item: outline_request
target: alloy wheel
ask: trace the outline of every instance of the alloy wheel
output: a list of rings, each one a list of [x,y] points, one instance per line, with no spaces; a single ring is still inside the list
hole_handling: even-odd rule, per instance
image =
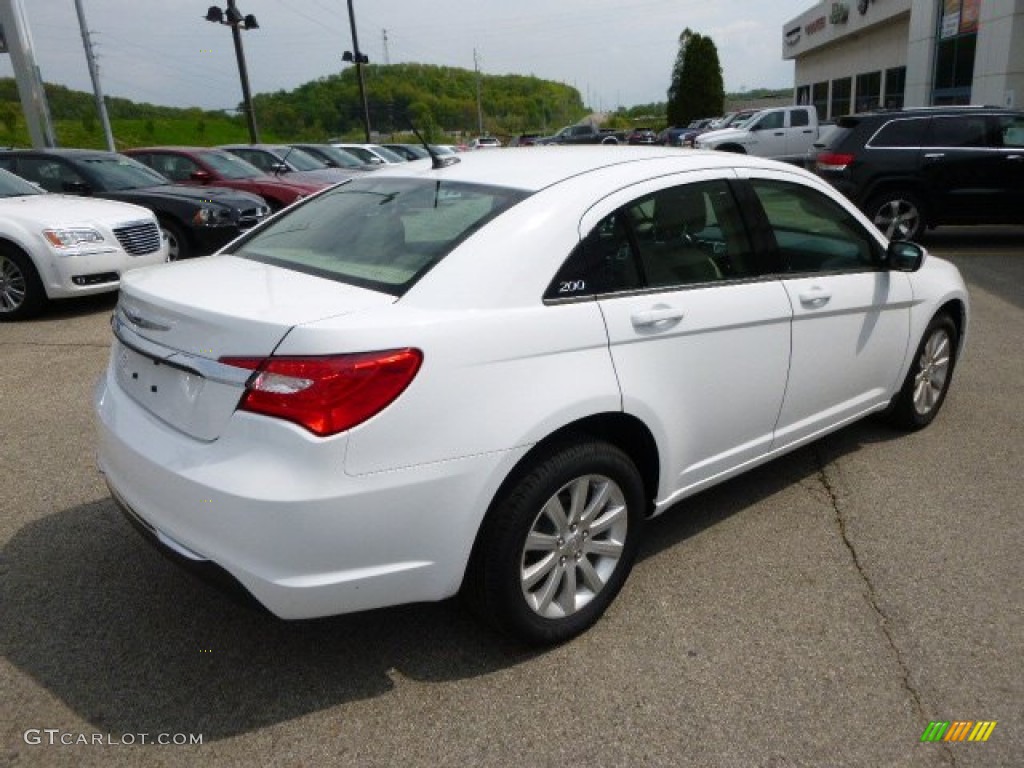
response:
[[[913,399],[915,411],[922,416],[927,415],[938,403],[946,387],[950,370],[951,356],[951,339],[945,328],[936,328],[925,344],[918,362],[918,372],[915,376]]]
[[[545,503],[532,524],[522,552],[520,574],[522,592],[530,609],[539,616],[550,619],[561,619],[572,615],[584,607],[605,588],[623,555],[628,526],[627,506],[622,489],[611,479],[602,475],[585,475],[569,481]]]
[[[25,300],[27,288],[25,275],[16,263],[5,255],[0,254],[0,312],[5,313],[13,312],[23,305]]]
[[[875,212],[873,222],[888,239],[912,239],[919,230],[921,215],[919,210],[911,201],[900,198],[894,198],[883,203]]]

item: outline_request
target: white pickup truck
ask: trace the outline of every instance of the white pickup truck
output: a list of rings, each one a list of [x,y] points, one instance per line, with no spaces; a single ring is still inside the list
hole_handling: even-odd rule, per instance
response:
[[[817,139],[819,129],[816,109],[812,106],[789,106],[760,110],[741,125],[698,135],[695,142],[695,149],[715,149],[759,156],[803,165],[806,153]]]

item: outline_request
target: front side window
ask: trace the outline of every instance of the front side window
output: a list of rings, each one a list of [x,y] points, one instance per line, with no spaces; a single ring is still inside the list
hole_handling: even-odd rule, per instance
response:
[[[229,252],[241,257],[401,296],[423,275],[473,232],[527,196],[526,191],[454,182],[399,178],[379,179],[361,178],[337,187],[302,204],[235,245]]]
[[[1005,115],[997,117],[998,123],[998,134],[1002,146],[1008,148],[1024,148],[1024,116]]]
[[[819,191],[802,185],[777,180],[753,179],[751,185],[764,211],[781,258],[783,271],[789,273],[802,273],[873,270],[881,266],[881,256],[877,243],[850,212]]]
[[[0,198],[36,195],[43,194],[39,189],[28,182],[12,173],[0,171]]]
[[[63,161],[48,157],[25,156],[19,159],[19,174],[28,179],[38,184],[48,192],[61,193],[66,191],[65,184],[82,184],[85,180],[73,168]]]
[[[226,179],[239,179],[252,178],[260,175],[261,171],[250,163],[226,151],[213,150],[199,153],[199,157],[204,163]]]
[[[140,163],[127,157],[116,155],[84,157],[78,160],[78,165],[98,180],[102,189],[108,191],[124,190],[149,187],[167,184],[167,179],[155,171]]]
[[[753,128],[763,130],[773,130],[783,128],[784,126],[785,112],[773,112],[763,116]]]
[[[231,151],[246,162],[256,167],[266,173],[273,173],[279,161],[269,153],[259,150],[235,149]]]

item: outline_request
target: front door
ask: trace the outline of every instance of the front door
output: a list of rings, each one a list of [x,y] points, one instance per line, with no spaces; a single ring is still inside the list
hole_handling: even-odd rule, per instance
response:
[[[777,253],[779,274],[793,311],[791,363],[785,397],[775,433],[775,448],[806,441],[888,402],[897,387],[896,378],[907,353],[910,308],[914,297],[906,274],[885,270],[883,244],[855,217],[827,195],[808,186],[787,181],[785,173],[753,171],[749,174],[751,187],[764,212],[771,249]]]

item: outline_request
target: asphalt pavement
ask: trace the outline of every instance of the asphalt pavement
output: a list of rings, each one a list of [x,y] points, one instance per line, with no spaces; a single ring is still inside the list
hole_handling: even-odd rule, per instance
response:
[[[943,411],[931,428],[908,436],[867,420],[685,502],[650,525],[639,561],[619,598],[598,625],[576,641],[547,651],[523,651],[482,628],[453,601],[298,623],[282,622],[242,606],[175,568],[143,543],[112,505],[95,465],[91,391],[107,360],[112,297],[63,304],[34,322],[0,325],[0,766],[675,766],[784,768],[791,766],[1019,766],[1024,764],[1024,396],[1024,229],[955,229],[934,232],[924,244],[959,264],[971,287],[973,314],[968,346]],[[987,742],[920,742],[930,721],[996,721]]]

